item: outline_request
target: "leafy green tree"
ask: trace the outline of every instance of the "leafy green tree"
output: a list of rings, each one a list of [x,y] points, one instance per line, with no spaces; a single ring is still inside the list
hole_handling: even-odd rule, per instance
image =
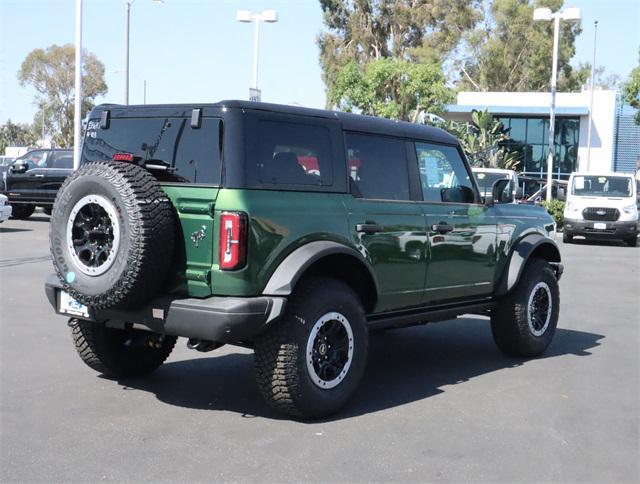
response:
[[[323,78],[330,94],[338,76],[345,66],[352,62],[361,67],[376,59],[390,58],[405,60],[440,62],[456,47],[463,32],[472,27],[477,19],[473,6],[477,0],[320,0],[326,28],[318,37]],[[331,107],[335,105],[336,100],[329,95],[327,104]]]
[[[63,46],[53,45],[45,49],[36,49],[30,52],[24,60],[18,73],[18,80],[22,86],[29,85],[35,89],[36,93],[35,102],[40,110],[35,117],[36,122],[41,123],[43,113],[47,131],[51,134],[53,143],[61,147],[71,147],[73,142],[75,49],[71,43]],[[93,53],[84,51],[83,55],[82,78],[83,86],[82,117],[95,105],[95,98],[108,92],[104,77],[104,66]]]
[[[432,63],[415,63],[404,60],[388,58],[379,58],[371,61],[362,67],[355,62],[351,62],[338,71],[336,81],[330,86],[329,96],[338,108],[344,111],[361,113],[389,118],[416,122],[421,115],[441,113],[445,103],[453,99],[452,91],[445,86],[445,78],[439,65]]]
[[[628,78],[623,85],[622,90],[624,102],[639,110],[635,114],[635,120],[636,124],[640,125],[640,48],[639,50],[639,65],[632,70]]]
[[[6,123],[0,126],[0,154],[4,153],[6,148],[10,146],[29,146],[35,144],[38,139],[38,136],[31,125],[19,123],[14,123],[10,120],[7,120]]]
[[[546,91],[550,89],[551,66],[553,39],[553,22],[533,22],[533,9],[539,7],[547,7],[556,12],[563,7],[563,0],[482,0],[479,5],[479,12],[482,17],[476,28],[464,34],[465,58],[458,63],[461,73],[459,88],[486,91]],[[569,62],[575,53],[575,39],[582,30],[578,22],[561,22],[558,62],[558,91],[578,90],[588,77],[584,70],[576,72]]]
[[[517,152],[509,150],[505,145],[510,139],[508,131],[501,122],[497,120],[486,110],[481,111],[473,110],[470,123],[458,123],[449,121],[441,127],[448,131],[458,138],[472,166],[490,168],[517,169],[521,161],[520,156]]]

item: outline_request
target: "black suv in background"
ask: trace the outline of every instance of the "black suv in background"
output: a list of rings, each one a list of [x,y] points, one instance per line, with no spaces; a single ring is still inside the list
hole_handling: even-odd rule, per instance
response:
[[[69,149],[40,149],[31,151],[16,159],[12,166],[3,176],[2,193],[8,197],[9,204],[13,207],[12,218],[25,219],[31,216],[37,206],[44,208],[45,212],[50,215],[53,203],[60,187],[73,168],[73,151]]]

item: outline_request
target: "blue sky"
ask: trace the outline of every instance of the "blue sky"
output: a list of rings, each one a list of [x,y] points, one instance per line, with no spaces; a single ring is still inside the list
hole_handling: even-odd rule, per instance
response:
[[[317,34],[322,28],[322,15],[318,0],[219,1],[215,0],[165,0],[161,4],[149,0],[136,0],[132,7],[131,36],[130,103],[143,103],[143,82],[147,79],[147,103],[182,102],[211,102],[232,98],[247,98],[252,72],[253,26],[234,21],[237,9],[261,10],[271,8],[278,9],[280,19],[277,24],[262,24],[259,87],[263,90],[263,101],[324,107],[325,96],[318,59]],[[30,122],[34,116],[33,91],[18,84],[16,75],[22,61],[32,49],[74,42],[75,0],[0,0],[0,123],[9,118],[15,121]],[[593,20],[598,20],[598,65],[604,65],[608,73],[616,73],[625,78],[638,61],[638,48],[640,44],[640,0],[579,0],[565,2],[565,6],[580,6],[583,16],[583,32],[577,41],[577,54],[573,61],[591,61],[593,37]],[[124,0],[84,0],[83,46],[104,62],[109,93],[98,101],[123,102]]]

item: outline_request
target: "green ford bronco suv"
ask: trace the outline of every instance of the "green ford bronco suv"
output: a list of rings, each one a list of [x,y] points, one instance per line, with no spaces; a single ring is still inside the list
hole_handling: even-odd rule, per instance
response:
[[[508,180],[498,180],[487,200],[482,199],[458,141],[441,129],[351,114],[239,101],[225,101],[217,104],[138,106],[99,105],[89,115],[80,168],[65,181],[58,194],[51,218],[50,245],[56,273],[46,280],[46,295],[58,314],[67,315],[78,354],[89,367],[116,379],[147,374],[163,364],[180,336],[188,338],[188,347],[207,352],[227,343],[254,348],[257,384],[264,398],[276,409],[297,418],[319,418],[338,411],[356,391],[367,364],[369,331],[447,320],[466,313],[489,315],[497,347],[510,355],[535,356],[546,350],[555,332],[559,310],[560,253],[554,241],[555,223],[542,208],[509,203]]]

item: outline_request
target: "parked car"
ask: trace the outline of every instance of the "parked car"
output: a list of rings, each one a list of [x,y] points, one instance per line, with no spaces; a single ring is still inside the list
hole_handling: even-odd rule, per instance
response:
[[[559,316],[559,278],[563,271],[552,219],[542,207],[501,204],[509,180],[497,180],[485,204],[458,141],[441,129],[352,114],[240,101],[206,105],[126,106],[96,106],[89,115],[80,168],[66,179],[57,197],[51,220],[50,245],[56,272],[45,281],[46,296],[57,313],[67,316],[79,357],[93,370],[117,378],[150,373],[165,361],[180,336],[189,338],[188,347],[209,352],[226,343],[254,348],[257,385],[267,402],[282,413],[301,418],[319,418],[338,411],[356,391],[367,364],[369,331],[450,319],[465,313],[490,314],[493,337],[502,352],[523,357],[539,356],[551,342]]]
[[[510,200],[512,204],[523,198],[523,192],[519,182],[518,175],[514,170],[491,168],[482,168],[474,167],[472,170],[477,182],[481,195],[485,199],[491,196],[491,191],[494,183],[500,179],[508,179],[509,183],[506,189],[505,200]]]
[[[565,243],[570,243],[575,235],[596,239],[615,239],[624,241],[629,245],[635,247],[638,242],[640,196],[638,182],[632,174],[616,173],[572,173],[569,180],[569,190],[567,196],[564,213],[564,230],[563,239]]]
[[[0,174],[7,172],[15,160],[15,158],[14,157],[6,156],[0,156]]]
[[[12,213],[12,208],[7,202],[7,197],[3,195],[0,194],[0,224],[8,219],[9,219]]]
[[[59,188],[67,176],[71,173],[73,166],[73,151],[66,149],[44,149],[31,151],[21,157],[17,158],[6,175],[4,182],[4,192],[13,208],[13,218],[25,219],[31,216],[37,206],[44,208],[45,212],[49,214]]]

